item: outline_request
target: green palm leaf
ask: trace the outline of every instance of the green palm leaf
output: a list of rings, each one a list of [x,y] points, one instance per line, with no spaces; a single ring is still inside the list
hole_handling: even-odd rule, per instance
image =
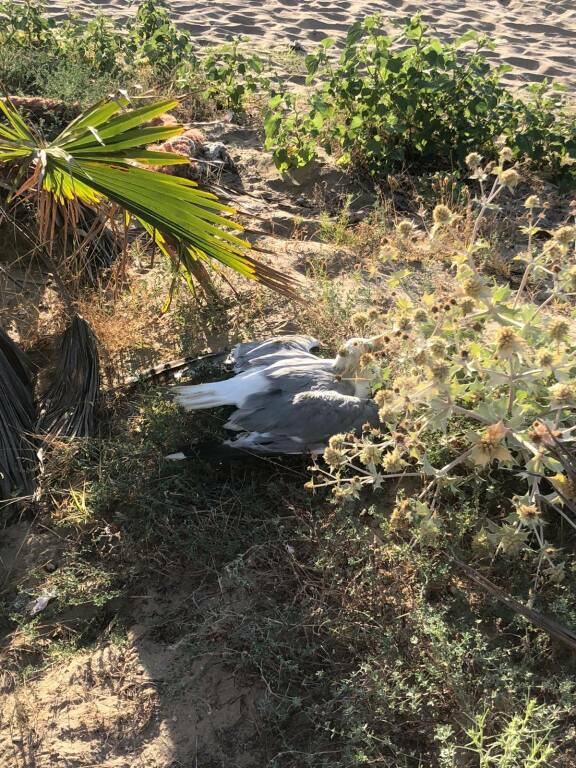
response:
[[[47,193],[65,215],[70,204],[104,205],[113,203],[138,220],[160,248],[174,262],[175,258],[187,281],[205,272],[193,266],[200,261],[212,266],[224,266],[288,296],[296,297],[297,279],[263,264],[249,254],[251,246],[241,235],[243,227],[228,216],[235,213],[234,209],[220,203],[213,194],[199,189],[195,182],[148,169],[147,165],[188,163],[187,158],[170,153],[148,150],[145,145],[166,140],[183,132],[183,126],[150,126],[149,122],[177,105],[177,101],[165,100],[134,109],[124,96],[100,102],[73,121],[51,143],[44,143],[25,122],[9,99],[0,100],[0,112],[6,120],[0,123],[0,161],[18,165],[29,172],[29,180],[20,186],[15,195],[32,192]],[[51,224],[44,223],[40,230],[45,233],[52,231]]]

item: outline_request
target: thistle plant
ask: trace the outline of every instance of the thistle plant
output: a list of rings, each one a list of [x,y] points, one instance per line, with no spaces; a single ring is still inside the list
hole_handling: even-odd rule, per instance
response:
[[[453,262],[455,279],[452,288],[415,299],[402,296],[388,316],[393,320],[381,337],[385,358],[375,396],[382,425],[377,430],[367,425],[363,435],[334,435],[324,455],[324,463],[315,463],[309,488],[331,488],[337,501],[357,498],[364,487],[380,488],[387,480],[410,477],[419,490],[397,505],[388,526],[392,532],[410,532],[425,546],[435,546],[445,531],[444,513],[446,494],[458,494],[475,483],[501,477],[506,519],[479,525],[473,538],[476,550],[497,556],[529,553],[535,557],[537,582],[545,578],[557,583],[564,578],[565,563],[546,537],[548,514],[559,515],[568,526],[576,527],[565,505],[576,498],[574,482],[566,473],[555,446],[570,449],[576,427],[576,340],[572,332],[571,300],[576,293],[576,227],[570,222],[549,232],[542,229],[543,207],[538,197],[531,194],[524,203],[526,248],[516,257],[525,265],[518,287],[494,283],[479,271],[476,261],[483,244],[479,236],[487,212],[496,210],[500,199],[513,193],[520,180],[519,170],[511,165],[511,154],[503,149],[498,164],[484,165],[476,152],[467,157],[470,175],[479,190],[468,242],[462,242]],[[444,204],[435,208],[430,237],[453,225],[454,215]]]

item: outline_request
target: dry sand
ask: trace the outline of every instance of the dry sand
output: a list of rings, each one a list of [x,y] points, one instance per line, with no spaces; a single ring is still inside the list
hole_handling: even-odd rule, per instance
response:
[[[506,78],[511,82],[540,80],[544,77],[554,78],[576,90],[576,0],[423,0],[414,3],[407,0],[382,0],[378,2],[366,0],[171,0],[170,5],[174,19],[195,34],[199,44],[221,43],[231,35],[242,34],[253,36],[258,46],[269,49],[297,40],[308,50],[325,36],[342,37],[352,21],[377,12],[382,12],[392,18],[405,19],[419,10],[442,38],[454,37],[470,29],[486,33],[499,43],[494,58],[514,66],[517,71]],[[86,16],[100,10],[112,16],[125,17],[136,12],[129,0],[56,0],[48,4],[55,15],[72,10]]]

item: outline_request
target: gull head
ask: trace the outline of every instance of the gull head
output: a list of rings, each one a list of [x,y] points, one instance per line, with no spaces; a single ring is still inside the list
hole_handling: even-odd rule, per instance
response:
[[[367,353],[375,351],[378,347],[378,343],[379,337],[368,338],[354,337],[345,342],[339,349],[333,365],[333,371],[335,374],[343,377],[354,376],[358,373],[362,356]]]

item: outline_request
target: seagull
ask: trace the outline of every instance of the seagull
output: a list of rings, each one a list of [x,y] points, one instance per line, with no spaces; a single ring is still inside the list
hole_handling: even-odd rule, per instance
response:
[[[364,374],[363,355],[379,348],[380,337],[351,339],[345,342],[334,359],[321,358],[311,352],[320,345],[318,341],[310,336],[291,335],[235,345],[227,361],[233,368],[236,375],[226,380],[196,385],[173,387],[175,401],[188,411],[229,406],[236,408],[224,426],[237,434],[223,443],[228,448],[256,454],[301,454],[322,452],[331,436],[338,433],[358,432],[366,422],[375,427],[379,424],[377,405],[371,397],[370,377]],[[170,460],[188,459],[193,453],[181,451],[165,457]]]

